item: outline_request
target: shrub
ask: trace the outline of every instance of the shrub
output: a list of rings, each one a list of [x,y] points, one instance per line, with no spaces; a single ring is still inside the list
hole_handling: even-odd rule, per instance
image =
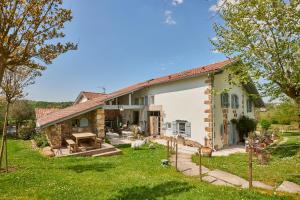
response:
[[[239,135],[240,141],[244,141],[244,137],[248,137],[248,134],[256,129],[257,122],[253,119],[250,118],[246,116],[241,116],[237,121],[237,129],[239,133]]]
[[[18,134],[21,139],[26,140],[32,139],[35,134],[36,134],[35,127],[35,123],[32,121],[29,122],[25,125],[21,126],[18,131]]]
[[[35,141],[37,145],[37,146],[42,148],[49,145],[48,141],[45,135],[43,134],[36,134],[33,138]]]
[[[260,124],[263,130],[265,130],[265,131],[269,129],[271,125],[271,122],[269,120],[263,119],[260,121]]]

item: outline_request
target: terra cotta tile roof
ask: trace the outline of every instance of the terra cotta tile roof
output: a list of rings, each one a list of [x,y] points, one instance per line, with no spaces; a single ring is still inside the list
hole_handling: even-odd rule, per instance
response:
[[[82,94],[89,100],[99,97],[101,97],[106,95],[108,94],[102,93],[91,92],[83,91]]]
[[[230,60],[227,60],[199,67],[181,72],[161,77],[132,85],[128,87],[124,88],[112,93],[106,95],[102,95],[99,97],[95,97],[88,101],[70,106],[66,108],[53,112],[37,120],[37,127],[44,127],[50,124],[58,123],[59,122],[73,117],[97,108],[104,104],[105,100],[111,99],[143,88],[158,84],[164,83],[181,79],[191,77],[218,70],[233,62]]]
[[[47,115],[60,109],[58,108],[35,108],[35,112],[36,118],[37,119],[43,118],[42,117]]]

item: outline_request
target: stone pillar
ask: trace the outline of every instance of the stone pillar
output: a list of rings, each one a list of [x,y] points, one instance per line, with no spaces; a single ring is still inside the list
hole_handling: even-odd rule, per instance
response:
[[[203,103],[207,105],[207,109],[204,112],[205,115],[207,115],[206,119],[205,117],[204,120],[205,124],[206,122],[205,131],[206,135],[205,146],[212,148],[213,148],[213,141],[212,143],[213,137],[213,108],[212,91],[213,77],[211,76],[209,76],[207,80],[205,82],[208,86],[206,90],[204,91],[204,95],[208,96],[207,97],[207,99]]]
[[[105,113],[104,109],[97,109],[96,112],[96,128],[98,133],[98,137],[104,138],[105,136]]]

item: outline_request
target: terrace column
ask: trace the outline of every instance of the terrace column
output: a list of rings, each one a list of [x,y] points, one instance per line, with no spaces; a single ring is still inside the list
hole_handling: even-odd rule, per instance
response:
[[[132,105],[132,96],[130,92],[129,97],[129,105]]]
[[[96,112],[96,126],[98,133],[98,137],[104,138],[105,136],[105,113],[104,109],[97,109]]]

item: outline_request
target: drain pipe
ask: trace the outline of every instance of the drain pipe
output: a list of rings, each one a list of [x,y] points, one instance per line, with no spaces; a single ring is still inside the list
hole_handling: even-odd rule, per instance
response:
[[[211,105],[212,121],[212,150],[215,151],[216,151],[215,147],[214,143],[215,145],[215,118],[214,120],[215,114],[215,108],[214,93],[214,71],[211,75],[211,103],[212,101]]]

